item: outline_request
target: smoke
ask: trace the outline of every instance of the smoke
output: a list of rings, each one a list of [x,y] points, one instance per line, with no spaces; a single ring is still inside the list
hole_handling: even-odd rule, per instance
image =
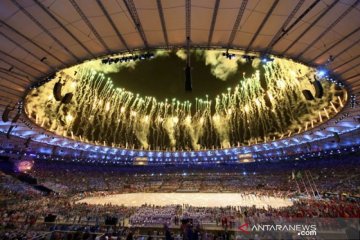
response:
[[[256,69],[257,68],[259,68],[261,61],[259,58],[254,58],[256,59],[253,59],[252,63],[252,67]]]
[[[238,65],[237,60],[233,59],[229,59],[223,56],[221,51],[210,51],[196,50],[191,52],[198,58],[202,58],[205,60],[205,64],[211,66],[211,72],[214,76],[223,81],[226,81],[229,76],[236,73],[238,68]],[[176,52],[176,55],[181,59],[186,61],[187,57],[186,51],[181,49]]]
[[[69,129],[73,122],[74,116],[76,116],[76,109],[75,105],[70,104],[65,107],[62,103],[56,101],[53,95],[53,90],[56,80],[52,80],[54,81],[49,82],[47,86],[43,85],[35,89],[26,97],[26,101],[25,110],[28,116],[35,120],[38,125],[47,129],[61,133],[65,133]],[[65,93],[74,92],[74,86],[70,83],[66,83],[62,88],[62,95],[65,95]],[[73,97],[72,102],[75,101]]]
[[[236,73],[238,68],[238,65],[237,60],[233,59],[229,59],[223,56],[221,52],[219,51],[206,51],[204,55],[205,60],[205,64],[211,66],[211,72],[214,76],[223,81],[226,81],[229,76]]]
[[[196,121],[191,122],[191,117],[189,116],[185,118],[185,119],[183,122],[184,125],[186,130],[188,133],[191,139],[191,144],[194,150],[199,150],[200,148],[200,144],[198,144],[199,138],[202,136],[203,132],[203,122],[202,118]]]
[[[104,74],[115,73],[119,72],[122,68],[126,68],[135,69],[136,65],[137,65],[138,61],[133,61],[121,62],[110,64],[104,64],[103,65],[102,60],[91,60],[93,61],[89,61],[82,64],[81,67],[85,67],[94,70],[94,71],[104,73]],[[161,50],[156,50],[154,56],[157,57],[164,57],[169,56],[170,52],[171,51]],[[186,55],[185,51],[181,50],[177,51],[179,52],[181,51],[178,56],[183,59],[184,56],[186,60]]]
[[[215,114],[212,119],[214,127],[219,136],[222,148],[230,147],[229,134],[229,125],[228,120],[224,117],[219,116],[221,115]]]
[[[168,135],[170,142],[170,146],[173,148],[175,148],[176,144],[175,129],[176,123],[173,118],[169,117],[170,118],[166,118],[163,124],[164,129],[165,129],[168,134]]]
[[[148,149],[149,147],[148,140],[147,138],[149,133],[150,125],[150,120],[148,116],[145,116],[145,117],[136,121],[135,126],[135,134],[137,138],[141,144],[144,149]]]
[[[178,50],[176,53],[176,54],[180,59],[185,60],[187,59],[187,55],[185,51],[186,50]]]
[[[134,69],[138,61],[131,61],[118,63],[108,64],[103,64],[101,60],[92,60],[94,61],[89,61],[84,63],[81,67],[83,67],[91,69],[97,72],[100,72],[106,74],[119,72],[122,68],[129,68]]]
[[[158,50],[155,51],[155,57],[163,57],[163,56],[165,57],[170,55],[170,51],[158,49]]]

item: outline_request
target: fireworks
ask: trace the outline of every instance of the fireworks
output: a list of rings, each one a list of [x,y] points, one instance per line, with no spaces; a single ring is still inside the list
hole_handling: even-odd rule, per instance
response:
[[[240,57],[231,60],[223,57],[221,50],[197,50],[193,52],[198,55],[211,69],[211,73],[221,81],[225,81],[229,75],[234,74],[239,78],[237,84],[213,98],[206,96],[191,100],[181,101],[174,98],[162,100],[129,91],[123,88],[116,88],[107,73],[113,71],[118,71],[119,67],[136,69],[136,62],[125,62],[114,65],[103,65],[100,60],[93,60],[58,72],[55,79],[31,91],[26,98],[26,112],[30,119],[50,131],[76,140],[123,148],[162,150],[194,150],[220,148],[260,143],[301,132],[315,126],[332,117],[343,107],[347,99],[346,90],[338,89],[329,81],[321,80],[324,96],[313,101],[307,101],[302,94],[303,89],[314,91],[311,81],[316,73],[315,69],[290,60],[273,57],[273,61],[262,64],[260,60],[253,60],[252,67],[256,70],[251,75],[238,72],[237,64],[246,64]],[[60,80],[63,84],[63,91],[74,93],[71,103],[62,104],[51,97],[54,84]],[[160,56],[165,58],[168,51],[162,50],[155,53],[154,59]],[[181,58],[184,54],[181,50],[176,54]],[[243,52],[233,51],[238,57]]]

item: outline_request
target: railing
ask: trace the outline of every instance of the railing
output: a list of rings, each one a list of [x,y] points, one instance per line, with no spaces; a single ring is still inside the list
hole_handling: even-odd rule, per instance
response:
[[[45,239],[50,237],[52,233],[53,232],[44,232],[44,233],[40,235],[33,238],[31,239],[34,240],[41,240],[45,238]]]

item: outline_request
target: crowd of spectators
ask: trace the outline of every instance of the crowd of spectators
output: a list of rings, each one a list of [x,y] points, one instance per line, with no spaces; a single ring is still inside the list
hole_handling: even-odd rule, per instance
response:
[[[49,232],[58,231],[77,231],[81,230],[89,233],[110,232],[114,231],[119,227],[160,227],[164,224],[170,227],[178,227],[186,220],[190,220],[194,226],[209,227],[217,229],[226,229],[230,230],[235,228],[244,222],[254,223],[265,222],[279,218],[287,219],[306,218],[360,218],[360,203],[342,201],[306,199],[296,200],[292,206],[279,208],[262,208],[237,206],[219,207],[199,207],[179,205],[157,206],[144,205],[140,207],[130,207],[107,205],[90,205],[82,203],[77,203],[65,197],[51,196],[35,200],[29,200],[0,210],[0,231],[3,234],[9,233],[14,234],[13,230],[18,234],[31,234],[36,229]],[[56,221],[52,224],[46,224],[46,217],[50,215],[56,215]],[[116,219],[115,226],[106,226],[108,219]]]
[[[74,163],[70,164],[59,162],[36,162],[34,167],[30,174],[36,178],[38,182],[59,193],[74,194],[81,192],[106,191],[132,192],[240,192],[258,190],[267,194],[288,194],[292,192],[306,192],[311,195],[315,192],[324,192],[343,193],[356,196],[360,194],[360,164],[354,159],[338,160],[334,159],[329,161],[323,160],[317,160],[272,163],[225,165],[214,166],[214,168],[198,167],[189,168],[182,166],[178,167],[170,166],[166,168],[158,166],[151,166],[140,168],[135,167],[119,168],[91,166]]]
[[[126,171],[106,167],[102,168],[77,164],[69,165],[58,162],[36,162],[33,169],[28,174],[36,178],[39,183],[55,191],[46,197],[38,190],[14,177],[0,172],[0,201],[16,197],[17,201],[0,205],[0,239],[27,239],[44,232],[52,232],[54,239],[63,239],[61,231],[88,233],[81,235],[91,238],[102,232],[115,233],[122,236],[134,234],[125,227],[136,227],[163,226],[174,227],[182,225],[183,221],[190,219],[195,227],[190,231],[197,232],[199,227],[210,226],[221,229],[233,229],[243,222],[267,221],[272,218],[302,218],[306,217],[317,218],[360,218],[359,186],[360,180],[359,176],[360,169],[358,161],[350,159],[345,161],[321,161],[282,163],[275,164],[253,165],[216,166],[215,171],[204,167],[191,169],[177,168],[165,172],[155,166],[141,172],[130,168]],[[99,196],[127,192],[240,192],[244,195],[255,195],[260,198],[270,196],[295,199],[292,206],[280,208],[262,208],[237,206],[219,207],[201,207],[178,205],[161,206],[144,205],[140,207],[131,207],[108,205],[90,205],[76,201],[88,196]],[[105,224],[108,219],[116,219],[116,227],[110,227]],[[46,219],[51,215],[56,216],[55,222],[49,225]],[[163,234],[167,231],[165,227]]]
[[[153,206],[149,206],[145,205],[145,206],[136,209],[136,211],[131,215],[129,219],[129,223],[132,225],[139,226],[149,226],[165,224],[169,225],[175,222],[175,218],[177,215],[179,211],[179,206],[175,205],[171,205],[163,207]]]
[[[5,199],[15,199],[24,198],[28,199],[41,196],[41,192],[15,178],[0,171],[0,200]]]

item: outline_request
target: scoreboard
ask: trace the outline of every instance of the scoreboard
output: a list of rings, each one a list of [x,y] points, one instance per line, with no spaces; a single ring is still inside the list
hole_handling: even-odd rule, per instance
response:
[[[133,165],[140,166],[148,165],[148,158],[146,157],[135,157],[133,160]]]
[[[238,163],[248,163],[255,162],[255,161],[252,154],[239,154],[238,157]]]

